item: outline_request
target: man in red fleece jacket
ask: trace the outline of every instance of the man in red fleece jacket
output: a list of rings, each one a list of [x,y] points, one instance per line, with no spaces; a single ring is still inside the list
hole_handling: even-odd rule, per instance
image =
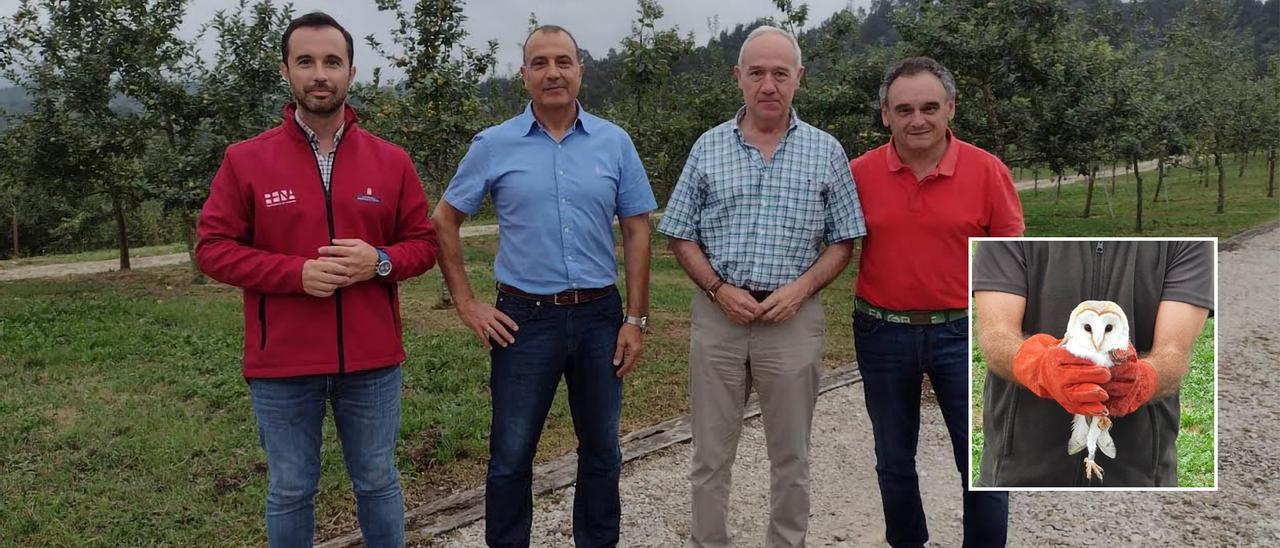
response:
[[[314,528],[314,496],[320,473],[321,430],[327,401],[331,403],[346,465],[356,494],[359,520],[366,546],[402,546],[404,541],[404,508],[393,454],[399,430],[401,378],[399,365],[404,359],[396,282],[424,273],[434,264],[438,241],[428,215],[429,206],[412,162],[405,151],[364,131],[345,99],[354,76],[352,36],[328,15],[316,12],[294,19],[283,35],[281,74],[288,82],[296,102],[286,105],[282,124],[251,139],[229,146],[201,214],[196,258],[201,269],[212,278],[244,289],[244,375],[248,382],[269,471],[266,519],[270,546],[310,546]]]

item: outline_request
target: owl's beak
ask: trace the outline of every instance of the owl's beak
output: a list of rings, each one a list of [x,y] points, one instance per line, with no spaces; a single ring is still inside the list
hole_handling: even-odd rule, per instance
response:
[[[1092,342],[1095,347],[1095,351],[1101,352],[1100,347],[1101,349],[1102,340],[1105,335],[1105,333],[1098,329],[1094,329],[1092,336]]]

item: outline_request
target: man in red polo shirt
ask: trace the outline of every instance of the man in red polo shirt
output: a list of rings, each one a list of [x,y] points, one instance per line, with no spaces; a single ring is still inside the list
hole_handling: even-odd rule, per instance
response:
[[[1023,229],[1021,206],[1008,169],[998,158],[953,136],[947,126],[955,112],[956,91],[953,76],[932,58],[916,57],[899,62],[887,71],[879,91],[883,124],[891,130],[891,141],[850,162],[858,186],[868,230],[862,245],[855,301],[854,332],[857,357],[876,444],[877,472],[885,516],[887,542],[894,547],[923,546],[928,540],[915,463],[919,425],[922,378],[927,373],[951,436],[955,458],[964,487],[968,466],[968,398],[967,239],[971,236],[1021,236]],[[1006,492],[964,492],[964,546],[1003,546],[1006,538],[1008,503]]]

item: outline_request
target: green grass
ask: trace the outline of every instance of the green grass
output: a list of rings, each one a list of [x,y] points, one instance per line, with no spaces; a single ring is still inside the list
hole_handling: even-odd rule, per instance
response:
[[[266,487],[265,466],[240,365],[242,334],[239,291],[218,284],[190,285],[187,266],[174,266],[53,281],[23,281],[0,284],[0,405],[0,545],[105,546],[148,544],[225,546],[263,544],[262,510]],[[441,281],[435,270],[402,286],[402,306],[408,355],[398,462],[409,505],[420,504],[451,491],[482,483],[489,422],[488,355],[450,310],[435,310]],[[642,367],[627,378],[622,430],[635,430],[687,412],[688,303],[695,290],[656,236],[652,274],[652,324]],[[331,421],[327,421],[317,516],[318,529],[325,535],[354,529],[354,506]],[[850,318],[853,272],[847,272],[824,295],[830,325],[826,361],[833,367],[853,359]],[[562,387],[549,417],[539,453],[543,461],[571,452],[576,445]],[[493,300],[492,261],[496,238],[467,239],[467,259],[473,284],[481,299]]]
[[[119,249],[103,249],[70,254],[50,255],[6,260],[0,261],[0,269],[4,269],[29,266],[119,259]],[[175,253],[186,252],[186,244],[179,243],[137,247],[131,248],[129,254],[131,258],[137,258]]]
[[[1118,175],[1115,193],[1111,196],[1112,210],[1108,210],[1104,188],[1110,193],[1110,177],[1100,177],[1095,187],[1090,218],[1083,217],[1088,184],[1084,182],[1062,185],[1061,198],[1056,198],[1054,186],[1042,184],[1038,193],[1028,190],[1020,192],[1028,236],[1109,236],[1180,237],[1199,236],[1224,238],[1256,225],[1280,218],[1280,198],[1266,198],[1266,163],[1256,158],[1249,162],[1243,178],[1237,178],[1237,158],[1227,157],[1226,161],[1225,205],[1223,214],[1216,214],[1217,190],[1215,176],[1212,172],[1209,187],[1202,186],[1198,172],[1185,168],[1171,169],[1164,183],[1169,186],[1167,202],[1163,190],[1158,201],[1153,202],[1156,179],[1154,171],[1142,173],[1144,196],[1144,231],[1136,232],[1136,183],[1131,175]]]
[[[1176,441],[1178,460],[1178,487],[1214,487],[1215,383],[1214,339],[1215,319],[1209,318],[1193,348],[1189,371],[1183,379],[1180,391],[1181,416],[1179,434]],[[986,363],[975,342],[972,352],[972,373],[973,379],[971,397],[974,421],[972,434],[972,481],[976,483],[983,447],[982,418],[983,390],[987,373]]]

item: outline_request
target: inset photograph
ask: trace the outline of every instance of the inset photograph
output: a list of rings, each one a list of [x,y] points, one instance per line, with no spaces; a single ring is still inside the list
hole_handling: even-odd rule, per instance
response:
[[[971,487],[976,490],[1217,490],[1216,287],[1217,239],[1107,239],[975,238],[971,240]]]

